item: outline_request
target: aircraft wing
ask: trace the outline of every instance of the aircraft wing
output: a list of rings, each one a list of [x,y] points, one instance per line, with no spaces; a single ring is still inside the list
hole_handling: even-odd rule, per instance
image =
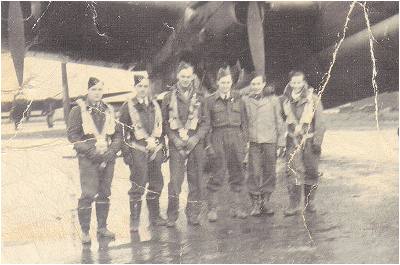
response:
[[[27,99],[33,101],[32,106],[34,110],[41,108],[43,102],[48,98],[52,98],[57,100],[56,106],[61,108],[62,91],[61,65],[59,61],[50,60],[34,57],[25,58],[23,91]],[[127,70],[74,63],[67,63],[67,74],[69,90],[69,96],[72,101],[78,97],[86,94],[87,88],[87,84],[89,77],[96,77],[104,82],[104,98],[107,98],[132,92],[133,77],[131,72]],[[11,103],[19,87],[11,57],[9,53],[2,53],[2,111],[7,111],[11,107]]]
[[[151,2],[40,2],[42,10],[40,19],[26,20],[25,29],[34,28],[33,32],[25,31],[29,42],[29,54],[70,63],[106,65],[110,64],[122,69],[148,68],[153,71],[162,82],[168,82],[174,79],[172,67],[181,53],[189,51],[198,59],[201,71],[206,72],[205,84],[211,87],[214,83],[216,69],[226,61],[233,66],[238,64],[243,73],[242,81],[247,82],[246,74],[254,70],[266,73],[268,80],[278,83],[278,93],[282,90],[287,80],[287,73],[294,68],[301,68],[311,74],[309,81],[317,86],[328,69],[332,58],[332,49],[340,38],[351,2],[256,2],[211,2]],[[369,92],[365,94],[365,87],[370,86],[371,77],[364,73],[371,71],[370,66],[365,60],[369,58],[368,37],[363,9],[358,2],[351,16],[344,45],[339,54],[336,69],[341,69],[340,78],[332,79],[328,88],[340,97],[324,97],[330,105],[340,104],[355,97],[370,96]],[[394,23],[398,10],[398,2],[367,2],[371,26],[380,38],[375,46],[377,59],[382,73],[386,76],[393,76],[398,67],[398,61],[392,59],[398,57],[398,23]],[[33,8],[24,8],[29,2],[22,4],[23,17],[29,17],[29,11]],[[390,87],[397,87],[399,79],[393,78]],[[7,36],[6,23],[2,23],[2,32]],[[2,13],[6,8],[7,2],[2,2]],[[340,58],[341,54],[352,54]]]

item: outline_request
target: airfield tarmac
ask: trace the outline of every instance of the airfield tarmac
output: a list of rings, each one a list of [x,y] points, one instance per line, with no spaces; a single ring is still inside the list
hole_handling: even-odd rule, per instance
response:
[[[219,221],[211,224],[207,222],[205,207],[200,227],[189,227],[182,209],[176,229],[162,227],[156,228],[148,227],[146,206],[142,207],[142,223],[138,235],[129,235],[129,206],[127,192],[129,188],[129,171],[120,157],[117,161],[112,190],[110,215],[108,221],[110,230],[116,232],[116,240],[111,242],[95,239],[95,222],[92,216],[92,246],[83,248],[79,238],[79,226],[76,213],[77,200],[80,195],[77,160],[70,144],[66,141],[63,121],[57,121],[54,129],[48,130],[43,118],[31,118],[14,136],[13,125],[6,120],[2,120],[2,263],[256,263],[399,263],[399,240],[398,139],[398,116],[391,121],[383,122],[379,132],[375,127],[373,113],[369,113],[370,121],[357,122],[359,116],[345,113],[333,117],[347,117],[340,121],[330,122],[336,126],[328,128],[322,149],[323,153],[320,169],[323,173],[316,198],[317,213],[283,218],[283,210],[288,203],[287,193],[283,183],[282,169],[283,163],[279,160],[277,188],[272,197],[275,213],[273,217],[249,217],[245,220],[235,220],[228,217],[229,193],[225,188],[220,197]],[[168,164],[163,164],[165,187],[162,194],[161,207],[164,217],[167,205]],[[185,182],[181,198],[181,206],[186,203],[187,186]]]

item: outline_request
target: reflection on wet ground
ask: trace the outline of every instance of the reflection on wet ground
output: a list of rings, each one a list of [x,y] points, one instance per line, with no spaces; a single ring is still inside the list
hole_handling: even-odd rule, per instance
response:
[[[339,228],[339,226],[326,224],[323,216],[307,215],[307,229],[311,231],[312,241],[309,236],[301,216],[288,218],[278,217],[266,217],[256,218],[250,217],[246,220],[233,220],[224,215],[217,223],[211,224],[204,221],[202,226],[192,227],[187,226],[183,215],[177,228],[155,227],[148,227],[138,233],[132,233],[129,242],[113,241],[100,238],[90,246],[83,246],[82,251],[81,263],[207,263],[289,263],[293,262],[300,263],[312,263],[330,260],[330,253],[323,250],[323,240],[332,241],[340,238],[332,237],[327,238],[323,234]]]
[[[115,241],[95,237],[96,229],[95,214],[92,218],[92,245],[82,247],[79,237],[79,227],[75,209],[80,190],[76,160],[64,159],[71,151],[69,146],[49,146],[32,149],[6,149],[2,156],[2,224],[2,261],[13,263],[304,263],[398,263],[398,145],[384,145],[377,141],[381,139],[389,143],[397,143],[397,130],[375,132],[328,131],[323,148],[323,157],[320,169],[323,173],[316,198],[317,213],[284,218],[283,211],[289,201],[282,174],[278,175],[276,191],[272,195],[272,204],[275,210],[275,216],[249,217],[243,220],[229,218],[230,194],[226,186],[220,194],[219,220],[215,223],[208,223],[206,219],[206,204],[202,213],[201,226],[193,227],[187,225],[186,218],[182,210],[175,228],[149,227],[146,203],[142,206],[141,226],[138,234],[129,234],[128,169],[121,160],[117,161],[112,190],[109,228],[117,234]],[[161,196],[161,210],[164,217],[167,206],[167,184]],[[183,184],[180,209],[184,209],[187,184]],[[24,146],[25,142],[13,141],[12,147]],[[247,194],[243,194],[243,204],[250,206]],[[31,140],[30,144],[41,145],[43,141]],[[278,173],[282,171],[282,164],[278,164]],[[168,183],[169,175],[165,175],[164,183]]]

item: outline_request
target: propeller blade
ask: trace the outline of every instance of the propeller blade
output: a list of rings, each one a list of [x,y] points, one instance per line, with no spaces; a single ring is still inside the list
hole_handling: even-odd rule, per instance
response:
[[[31,2],[31,15],[36,19],[34,20],[38,20],[41,14],[42,10],[41,11],[41,6],[42,2],[38,2],[35,1]]]
[[[256,72],[261,75],[265,74],[265,54],[264,39],[263,20],[262,16],[263,12],[257,2],[251,1],[253,2],[249,2],[248,10],[247,23],[247,28],[249,44],[252,59],[254,67]]]
[[[25,43],[24,26],[24,22],[20,2],[14,1],[9,1],[9,14],[8,18],[9,36],[9,46],[14,65],[15,70],[17,77],[20,88],[23,82],[24,60],[25,52]]]

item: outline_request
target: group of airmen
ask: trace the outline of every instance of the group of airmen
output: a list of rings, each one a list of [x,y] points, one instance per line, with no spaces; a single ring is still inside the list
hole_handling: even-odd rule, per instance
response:
[[[286,159],[286,180],[289,196],[289,206],[284,212],[285,217],[298,214],[304,209],[311,212],[316,211],[313,202],[319,178],[318,166],[325,127],[322,118],[322,106],[319,98],[312,87],[307,84],[304,71],[291,71],[282,97],[275,96],[273,85],[267,83],[264,75],[253,74],[246,94],[233,88],[233,78],[229,67],[220,68],[217,73],[217,92],[208,94],[194,72],[194,65],[181,60],[176,71],[177,83],[171,87],[160,103],[151,90],[151,81],[146,73],[135,74],[133,88],[137,94],[125,102],[119,110],[118,120],[112,107],[102,101],[103,81],[93,77],[89,79],[87,99],[79,99],[70,112],[68,124],[68,138],[73,144],[78,156],[82,194],[78,202],[78,217],[82,232],[82,243],[86,244],[92,242],[89,233],[93,201],[96,208],[98,236],[112,238],[116,235],[107,228],[107,221],[110,205],[111,186],[117,153],[121,150],[124,162],[130,169],[130,179],[131,187],[129,191],[130,213],[130,232],[138,232],[143,197],[145,193],[149,214],[150,225],[174,227],[179,215],[179,200],[182,184],[186,175],[189,189],[185,211],[189,225],[198,225],[203,199],[207,201],[208,209],[207,218],[210,223],[218,220],[219,195],[227,176],[232,196],[230,214],[232,218],[244,219],[248,216],[273,215],[274,211],[269,199],[276,186],[276,165],[278,156]],[[168,207],[166,220],[160,214],[159,198],[164,186],[161,166],[169,157]],[[206,186],[207,192],[202,192],[202,183],[206,161],[210,172]],[[248,212],[246,204],[248,200],[248,193],[252,204]],[[304,207],[300,205],[304,193]]]

